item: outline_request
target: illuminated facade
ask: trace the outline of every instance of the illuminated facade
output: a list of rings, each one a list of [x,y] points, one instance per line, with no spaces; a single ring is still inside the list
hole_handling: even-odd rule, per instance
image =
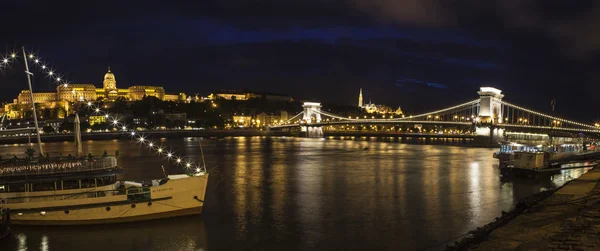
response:
[[[109,66],[108,71],[104,76],[103,85],[101,89],[92,84],[67,84],[58,86],[56,93],[45,92],[43,93],[34,93],[34,99],[35,103],[44,103],[56,101],[67,101],[71,102],[82,101],[94,101],[101,99],[111,101],[121,98],[125,100],[134,101],[140,100],[147,96],[152,96],[161,100],[178,101],[185,101],[185,94],[166,94],[164,88],[159,86],[144,86],[140,85],[132,86],[126,89],[121,89],[117,88],[115,75],[111,71]],[[17,99],[17,104],[31,104],[29,90],[23,90],[19,95]]]
[[[56,92],[38,92],[33,94],[33,103],[39,104],[44,107],[49,107],[62,106],[68,112],[69,102],[88,101],[94,101],[98,100],[113,101],[119,99],[130,101],[142,100],[145,96],[152,96],[164,101],[186,102],[186,96],[184,93],[176,94],[166,94],[164,88],[159,86],[142,86],[140,85],[132,86],[126,89],[121,89],[117,88],[115,75],[111,71],[110,66],[107,73],[104,76],[102,88],[98,88],[92,84],[69,84],[61,85],[56,88]],[[29,90],[23,90],[13,102],[5,105],[5,111],[10,118],[22,118],[24,115],[23,110],[31,110],[31,98]]]
[[[383,105],[380,105],[374,104],[369,101],[368,105],[363,103],[362,87],[359,91],[358,105],[359,107],[364,109],[368,113],[377,113],[386,114],[393,113],[397,115],[402,115],[403,113],[400,107],[394,111],[391,107]]]

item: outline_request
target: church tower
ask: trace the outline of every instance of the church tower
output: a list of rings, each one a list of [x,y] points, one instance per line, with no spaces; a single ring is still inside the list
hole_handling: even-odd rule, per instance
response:
[[[362,88],[360,88],[358,102],[358,107],[363,107],[363,99],[362,92]]]
[[[112,90],[116,90],[116,80],[114,75],[111,71],[109,66],[108,68],[108,72],[105,74],[103,83],[103,87],[106,92],[108,92]]]

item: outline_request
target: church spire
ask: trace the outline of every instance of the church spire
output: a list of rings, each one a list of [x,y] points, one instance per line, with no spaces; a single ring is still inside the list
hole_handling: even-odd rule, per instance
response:
[[[111,72],[110,66],[108,66],[108,72]]]
[[[363,99],[362,92],[362,88],[360,88],[359,93],[358,107],[363,107]]]

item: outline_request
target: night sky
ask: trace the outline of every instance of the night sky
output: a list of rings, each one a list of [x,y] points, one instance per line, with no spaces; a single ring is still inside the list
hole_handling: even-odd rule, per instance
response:
[[[43,60],[47,60],[73,83],[90,83],[100,86],[107,66],[111,66],[120,88],[136,85],[161,85],[170,93],[180,92],[205,94],[220,89],[249,89],[255,91],[287,93],[299,99],[342,104],[356,104],[359,87],[363,89],[365,100],[394,107],[401,106],[405,111],[416,113],[452,105],[478,98],[476,92],[480,86],[492,86],[503,90],[507,101],[547,113],[551,112],[551,99],[557,98],[556,115],[587,122],[600,119],[597,107],[600,97],[599,53],[600,49],[600,2],[583,0],[575,1],[551,0],[448,1],[436,0],[256,0],[252,1],[230,0],[172,1],[166,4],[155,1],[36,1],[19,0],[16,4],[3,3],[0,13],[2,25],[0,44],[6,53],[23,45],[34,50]],[[25,77],[20,64],[0,72],[0,100],[11,100],[26,86]],[[55,90],[54,85],[40,75],[36,75],[35,86],[36,91]]]

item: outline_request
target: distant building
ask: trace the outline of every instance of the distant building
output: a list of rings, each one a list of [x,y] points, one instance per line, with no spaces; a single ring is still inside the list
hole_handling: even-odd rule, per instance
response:
[[[252,123],[252,117],[248,115],[234,115],[232,117],[234,124],[232,124],[236,127],[249,127]]]
[[[247,100],[250,98],[250,94],[248,93],[239,92],[234,90],[221,90],[221,91],[214,93],[213,97],[222,98],[228,100]]]
[[[106,119],[107,119],[105,115],[90,115],[88,119],[90,125],[106,123]]]
[[[228,100],[246,100],[254,98],[266,99],[268,101],[276,101],[291,102],[295,100],[292,97],[286,94],[273,93],[257,92],[241,92],[234,90],[223,90],[209,95],[208,99],[221,98]]]
[[[400,107],[394,111],[391,107],[384,105],[380,105],[374,104],[369,101],[369,103],[364,105],[363,101],[362,88],[360,88],[359,93],[358,101],[358,105],[359,107],[364,109],[368,113],[377,113],[386,114],[393,113],[398,115],[402,115],[403,113]]]
[[[186,95],[182,93],[178,94],[166,94],[164,88],[159,86],[147,86],[137,85],[124,89],[117,88],[115,75],[111,71],[109,66],[108,71],[104,76],[103,85],[101,89],[92,84],[67,84],[61,85],[56,88],[56,92],[34,92],[32,102],[29,90],[23,90],[11,104],[5,104],[5,110],[10,118],[22,118],[24,115],[23,111],[31,109],[31,104],[34,103],[47,107],[51,107],[62,106],[67,112],[69,107],[68,102],[87,101],[95,101],[99,99],[107,101],[114,101],[119,98],[129,101],[135,101],[140,100],[146,97],[152,96],[164,101],[171,101],[186,102]]]
[[[282,111],[278,114],[273,114],[261,113],[256,116],[256,121],[255,121],[257,126],[265,126],[278,125],[288,120],[288,114],[286,111]]]

